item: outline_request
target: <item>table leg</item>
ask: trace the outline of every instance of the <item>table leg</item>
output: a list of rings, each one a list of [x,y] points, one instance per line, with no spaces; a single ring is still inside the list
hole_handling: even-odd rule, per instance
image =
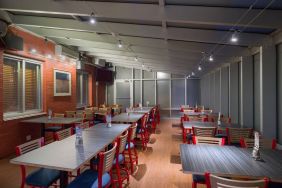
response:
[[[183,128],[183,143],[186,143],[187,129]]]
[[[66,171],[60,171],[60,188],[66,188],[68,185],[68,172]]]

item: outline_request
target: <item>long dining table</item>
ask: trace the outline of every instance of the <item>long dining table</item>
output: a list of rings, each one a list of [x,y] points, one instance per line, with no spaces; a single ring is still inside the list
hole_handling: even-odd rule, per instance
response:
[[[228,177],[255,178],[260,178],[267,177],[276,182],[282,182],[282,150],[262,149],[260,150],[263,161],[256,161],[251,157],[252,153],[252,149],[241,148],[233,146],[202,145],[180,144],[180,154],[183,172],[190,174],[204,175],[205,172],[207,172],[221,176]]]
[[[129,124],[136,123],[145,115],[142,113],[123,113],[116,115],[112,118],[112,122],[119,123],[127,123]]]
[[[111,143],[119,136],[131,126],[128,124],[116,124],[108,128],[105,124],[98,124],[93,127],[86,129],[83,132],[82,130],[83,144],[79,146],[75,145],[76,138],[75,134],[61,141],[57,141],[44,146],[17,157],[10,160],[11,163],[19,165],[34,166],[32,167],[46,168],[58,170],[60,171],[60,187],[63,188],[67,187],[68,183],[68,173],[77,170],[84,164],[88,162],[101,151],[105,148]]]

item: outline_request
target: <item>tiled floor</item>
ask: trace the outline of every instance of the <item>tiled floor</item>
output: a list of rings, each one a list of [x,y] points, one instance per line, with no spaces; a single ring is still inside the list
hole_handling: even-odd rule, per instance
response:
[[[155,134],[152,135],[152,143],[148,145],[147,151],[139,151],[139,165],[136,174],[130,177],[130,183],[127,187],[137,188],[141,187],[148,188],[187,188],[191,187],[191,175],[183,174],[181,168],[179,153],[179,145],[181,142],[181,132],[180,127],[176,126],[172,126],[173,123],[177,124],[180,121],[176,119],[172,120],[164,119],[158,127],[158,129]],[[20,180],[20,170],[18,166],[10,164],[8,159],[2,159],[0,162],[0,188],[18,188]]]

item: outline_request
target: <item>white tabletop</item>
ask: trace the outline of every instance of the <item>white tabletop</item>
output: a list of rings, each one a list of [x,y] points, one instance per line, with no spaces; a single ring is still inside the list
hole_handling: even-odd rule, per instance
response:
[[[83,132],[83,145],[78,147],[75,146],[76,135],[74,135],[65,139],[61,141],[57,141],[40,148],[27,153],[15,158],[10,161],[11,163],[16,164],[31,166],[47,168],[59,170],[64,171],[73,171],[77,169],[82,165],[98,154],[101,151],[108,145],[114,141],[114,140],[131,126],[127,124],[118,125],[112,128],[108,128],[103,125],[97,125],[84,131]]]
[[[112,122],[118,122],[129,123],[133,123],[137,122],[142,118],[144,114],[140,113],[128,113],[130,114],[124,113],[120,113],[122,114],[119,114],[115,116],[112,118]]]

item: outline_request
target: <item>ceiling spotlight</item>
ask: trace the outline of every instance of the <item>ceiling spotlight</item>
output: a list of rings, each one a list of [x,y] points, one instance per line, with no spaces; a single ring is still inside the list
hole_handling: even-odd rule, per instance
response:
[[[199,64],[198,70],[201,71],[202,69],[200,65]]]
[[[136,57],[133,59],[136,61],[138,61],[138,58]]]
[[[190,73],[186,78],[187,79],[191,77]]]
[[[119,39],[118,47],[121,48],[122,48],[122,44],[120,40]]]
[[[234,43],[238,42],[239,38],[238,40],[238,35],[236,31],[232,34],[230,41]]]
[[[95,24],[96,22],[95,16],[93,12],[92,12],[90,16],[90,20],[88,21],[92,24]]]
[[[142,64],[142,68],[146,67],[144,66],[146,65]]]
[[[214,61],[214,59],[212,55],[210,55],[209,60],[209,61],[213,62],[211,61]]]
[[[191,73],[193,77],[195,74],[193,71],[192,73]]]
[[[37,51],[37,50],[33,48],[29,51],[32,53],[36,53]]]

